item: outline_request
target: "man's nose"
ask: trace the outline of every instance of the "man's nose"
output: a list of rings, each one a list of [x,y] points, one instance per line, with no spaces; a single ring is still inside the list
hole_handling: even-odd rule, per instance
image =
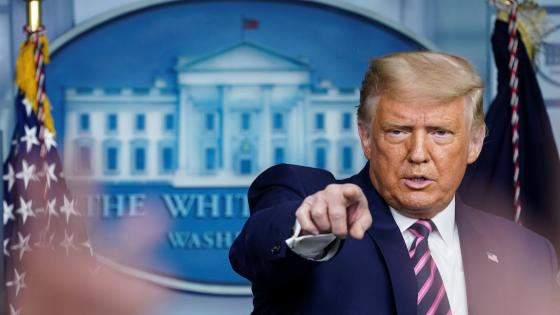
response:
[[[429,154],[426,146],[427,146],[428,142],[426,140],[426,134],[422,132],[413,132],[409,142],[408,155],[408,159],[410,163],[414,163],[416,164],[421,163],[425,163],[429,161]]]

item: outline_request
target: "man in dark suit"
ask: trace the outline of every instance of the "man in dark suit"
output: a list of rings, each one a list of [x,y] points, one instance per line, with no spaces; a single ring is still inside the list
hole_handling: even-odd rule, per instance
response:
[[[361,145],[368,162],[361,172],[347,179],[337,180],[327,171],[292,165],[281,165],[265,170],[248,189],[251,215],[230,251],[230,260],[234,269],[253,283],[254,314],[560,314],[555,255],[549,241],[510,222],[465,206],[455,194],[467,166],[478,158],[486,132],[482,106],[482,82],[470,64],[460,57],[440,53],[414,52],[389,55],[375,60],[370,66],[362,84],[358,118]]]

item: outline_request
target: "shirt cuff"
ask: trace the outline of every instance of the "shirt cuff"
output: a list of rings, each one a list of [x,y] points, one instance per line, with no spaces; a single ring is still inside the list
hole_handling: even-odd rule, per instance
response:
[[[337,252],[341,242],[335,235],[331,233],[327,234],[311,235],[298,236],[301,231],[301,227],[297,221],[297,219],[293,229],[294,231],[293,235],[285,241],[288,247],[296,254],[306,259],[314,261],[326,261],[332,258]]]

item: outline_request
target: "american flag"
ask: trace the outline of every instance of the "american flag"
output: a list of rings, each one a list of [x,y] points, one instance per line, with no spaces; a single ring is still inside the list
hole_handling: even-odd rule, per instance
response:
[[[245,16],[242,20],[243,24],[243,29],[246,30],[254,30],[259,28],[260,24],[259,20],[254,19],[250,18],[245,18]]]
[[[3,166],[4,199],[3,203],[4,241],[4,273],[6,306],[3,314],[25,314],[25,293],[29,286],[30,280],[27,276],[25,264],[34,251],[43,250],[51,251],[56,255],[69,255],[78,251],[88,251],[93,256],[92,249],[86,232],[84,216],[78,211],[76,203],[66,184],[57,150],[54,127],[50,113],[50,105],[45,94],[45,65],[48,61],[48,47],[43,28],[36,32],[28,31],[28,37],[21,47],[17,63],[16,82],[18,89],[15,105],[16,121],[9,154]]]

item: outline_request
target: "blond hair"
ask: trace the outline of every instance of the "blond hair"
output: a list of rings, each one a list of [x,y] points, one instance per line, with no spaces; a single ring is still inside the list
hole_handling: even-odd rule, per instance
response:
[[[370,108],[375,106],[375,99],[382,96],[397,100],[406,100],[422,97],[441,102],[450,102],[460,97],[465,97],[468,105],[472,111],[471,130],[481,130],[478,128],[485,128],[482,96],[483,92],[483,82],[472,65],[463,58],[445,53],[433,52],[402,52],[388,55],[375,59],[371,62],[363,80],[360,92],[360,103],[358,109],[358,119],[360,123],[369,122],[373,117],[374,109]]]

